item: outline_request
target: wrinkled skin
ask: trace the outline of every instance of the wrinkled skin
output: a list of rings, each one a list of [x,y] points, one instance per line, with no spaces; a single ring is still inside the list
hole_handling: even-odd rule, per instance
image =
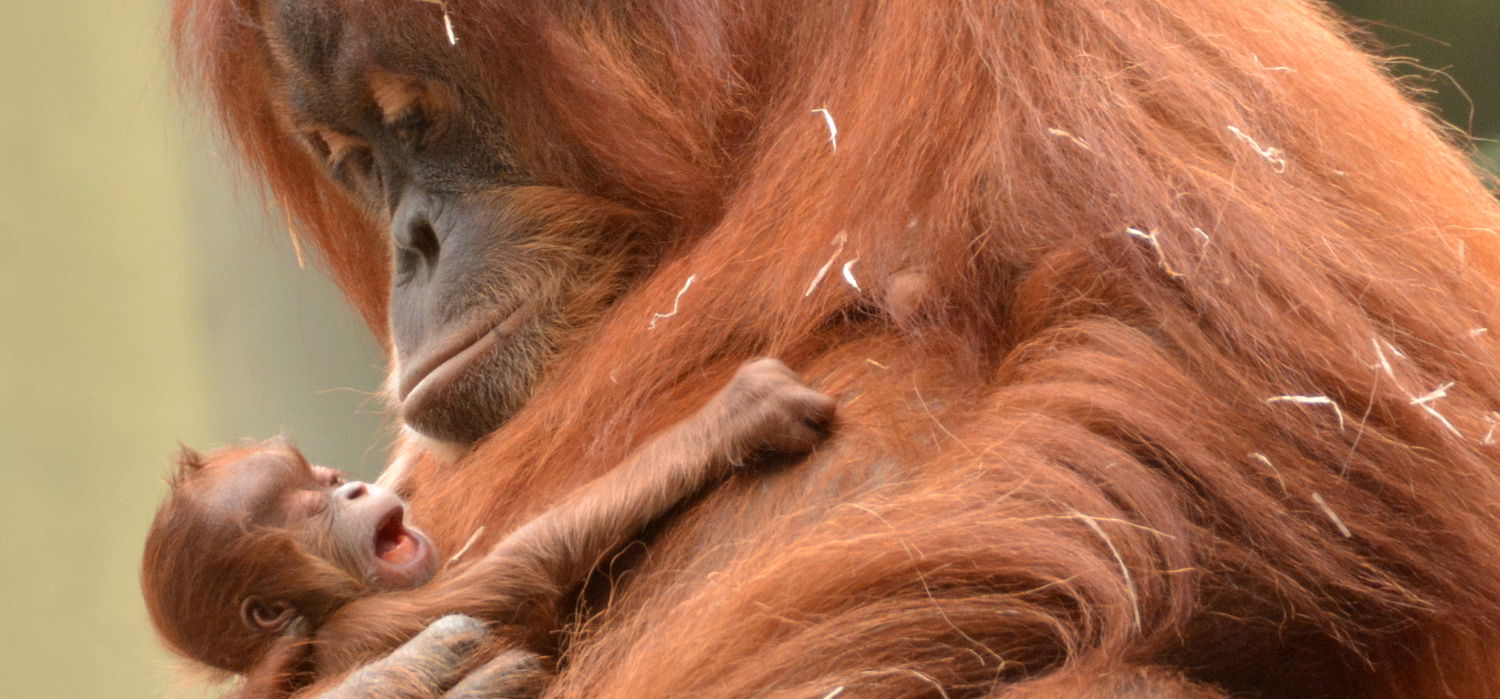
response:
[[[376,695],[396,699],[419,699],[440,694],[445,699],[477,699],[481,697],[525,697],[538,695],[546,676],[533,654],[516,651],[501,654],[472,672],[466,672],[468,657],[492,637],[485,625],[471,617],[454,615],[441,618],[401,648],[353,673],[337,686],[319,695],[328,699],[354,699]]]
[[[472,80],[459,63],[443,66],[442,78],[421,69],[432,63],[391,38],[338,33],[337,19],[313,4],[279,1],[264,8],[267,36],[279,48],[277,69],[288,125],[326,174],[362,212],[390,232],[394,263],[389,319],[395,354],[390,387],[404,423],[437,441],[466,444],[490,432],[520,407],[555,357],[583,334],[641,269],[644,255],[633,240],[642,215],[593,194],[535,181],[515,161],[502,126],[507,120],[483,98],[460,88]],[[377,67],[386,65],[405,66],[404,72]],[[339,41],[310,40],[312,34]]]

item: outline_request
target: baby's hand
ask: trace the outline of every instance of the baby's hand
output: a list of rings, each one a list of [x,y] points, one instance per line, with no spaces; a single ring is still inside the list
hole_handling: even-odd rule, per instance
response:
[[[714,400],[715,406],[738,442],[746,452],[761,449],[789,453],[807,452],[826,437],[826,427],[834,415],[836,402],[832,397],[814,390],[804,384],[798,374],[776,359],[765,358],[752,361],[741,367],[729,384]]]

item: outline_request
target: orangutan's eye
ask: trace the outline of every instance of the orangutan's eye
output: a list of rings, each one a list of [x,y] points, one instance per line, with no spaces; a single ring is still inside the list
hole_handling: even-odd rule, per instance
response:
[[[408,148],[414,151],[420,151],[429,126],[429,122],[424,111],[417,105],[412,105],[399,113],[387,124],[387,128],[395,135],[398,141]]]
[[[303,517],[308,518],[318,516],[327,510],[329,506],[330,494],[325,490],[320,489],[316,490],[299,490],[296,499],[296,509]]]
[[[343,473],[337,470],[321,466],[313,466],[312,469],[315,480],[326,487],[335,487],[343,484],[346,480]]]

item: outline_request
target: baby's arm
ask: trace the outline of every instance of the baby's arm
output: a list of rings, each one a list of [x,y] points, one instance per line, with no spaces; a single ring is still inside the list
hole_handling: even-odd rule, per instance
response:
[[[627,543],[638,532],[673,507],[733,470],[757,451],[804,452],[822,440],[824,428],[833,415],[835,400],[804,385],[795,373],[777,360],[763,359],[744,365],[726,387],[693,415],[664,430],[614,468],[562,503],[513,532],[493,549],[490,558],[536,567],[543,578],[564,589],[581,584],[601,558]]]
[[[658,434],[614,468],[559,505],[514,531],[482,558],[453,575],[408,592],[378,595],[352,602],[319,631],[319,670],[336,672],[391,649],[444,613],[470,614],[502,628],[500,634],[525,649],[555,627],[562,597],[582,583],[598,562],[674,506],[725,475],[757,451],[805,452],[821,440],[836,401],[804,385],[796,374],[779,361],[764,358],[744,365],[726,387],[694,414]]]

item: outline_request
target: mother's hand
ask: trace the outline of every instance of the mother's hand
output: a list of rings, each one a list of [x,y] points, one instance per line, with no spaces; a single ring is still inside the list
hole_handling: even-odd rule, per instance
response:
[[[520,699],[539,695],[549,676],[537,655],[526,651],[514,650],[503,652],[466,676],[462,676],[464,669],[472,665],[474,654],[484,650],[494,637],[483,623],[469,616],[450,615],[439,619],[390,654],[359,669],[323,692],[313,692],[322,699],[356,699],[375,696],[397,699],[467,699],[481,697],[502,697]]]

